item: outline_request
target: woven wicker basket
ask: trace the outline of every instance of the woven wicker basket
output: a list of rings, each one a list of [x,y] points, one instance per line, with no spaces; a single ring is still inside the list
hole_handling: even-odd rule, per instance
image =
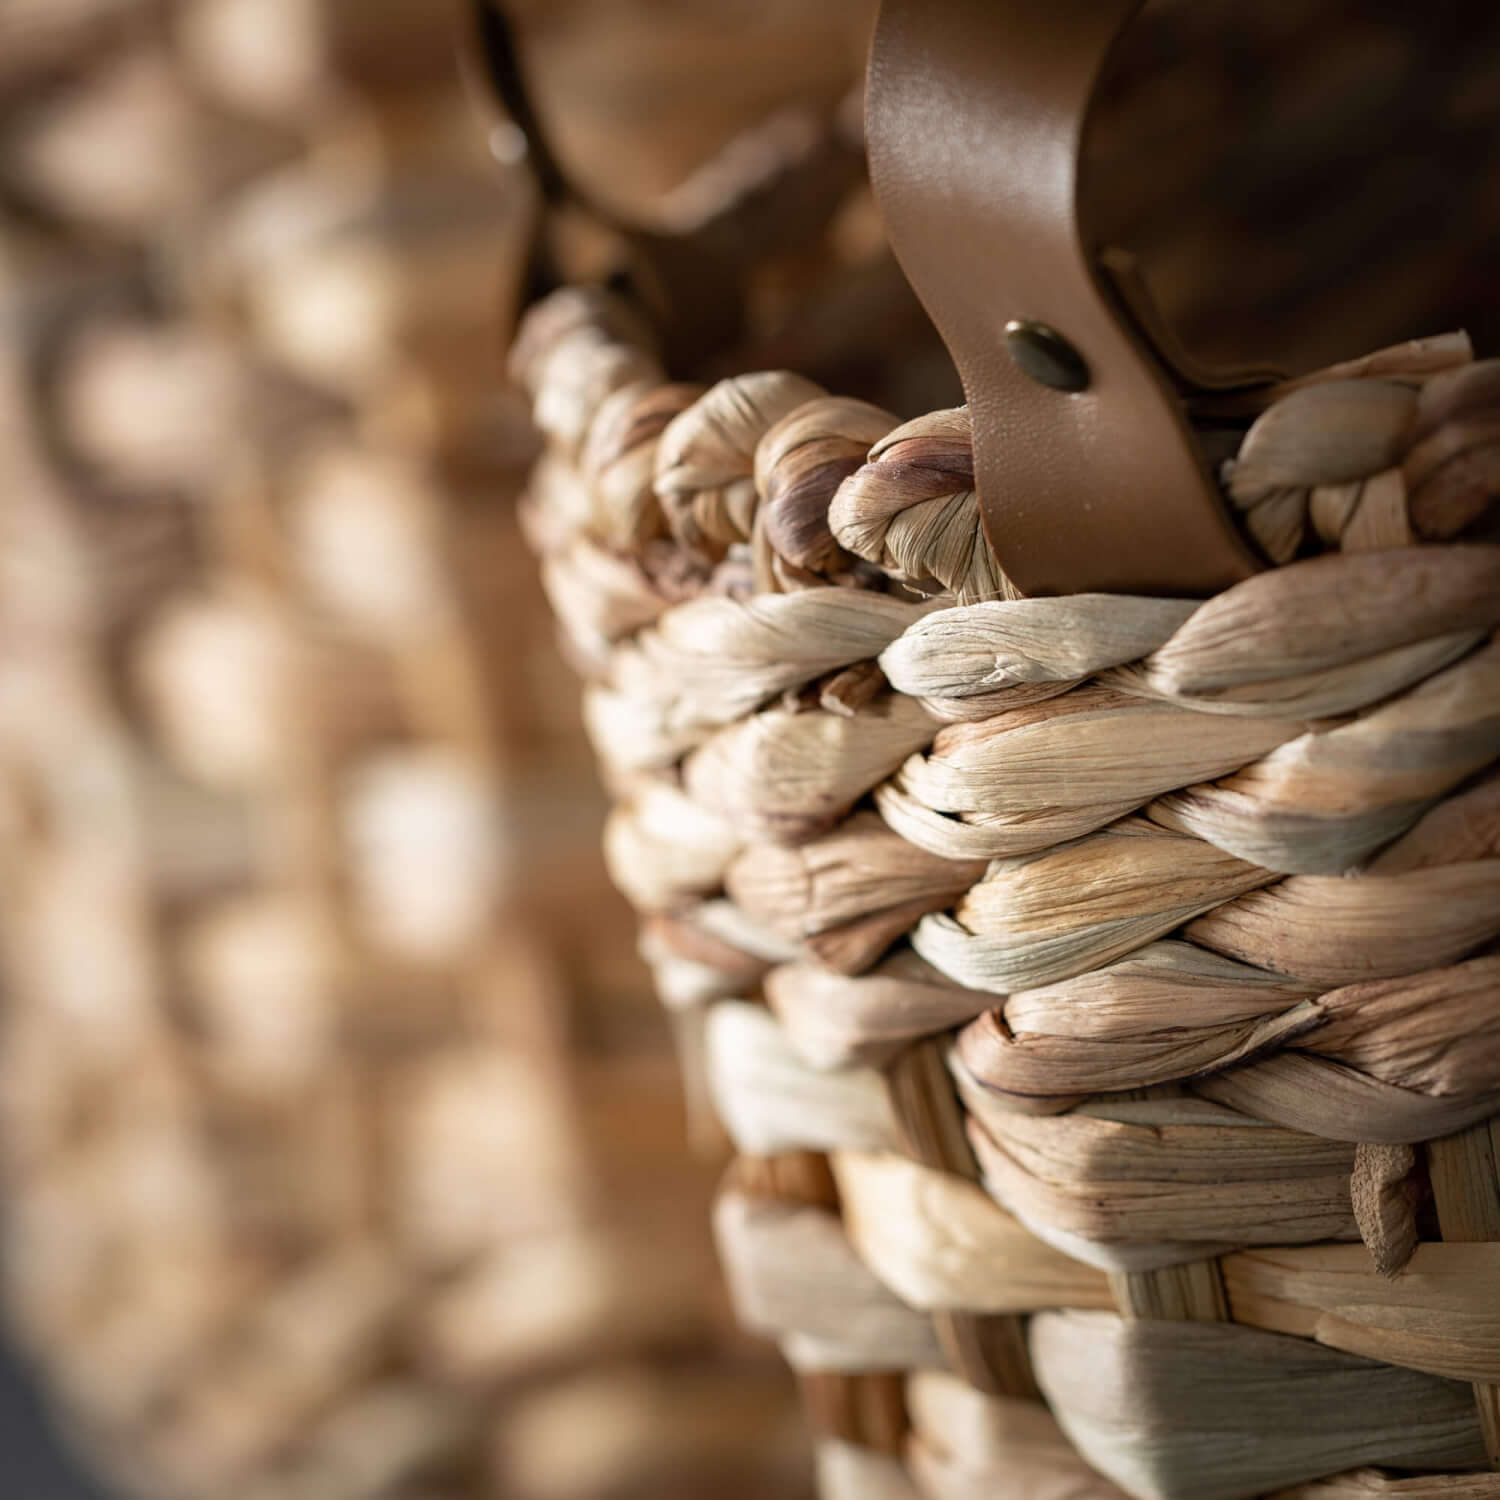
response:
[[[985,434],[965,407],[906,420],[782,370],[675,384],[641,310],[604,291],[566,289],[530,312],[512,356],[548,446],[529,487],[528,531],[571,656],[586,679],[585,716],[614,805],[604,840],[614,880],[642,915],[641,947],[739,1152],[715,1211],[720,1250],[742,1319],[778,1340],[804,1383],[828,1497],[1135,1497],[1144,1500],[1500,1494],[1500,579],[1500,362],[1478,362],[1466,335],[1442,335],[1183,404],[1224,533],[1254,561],[1207,589],[1017,588]],[[1302,348],[1401,322],[1390,306],[1340,306]],[[1191,570],[1141,494],[1128,499],[1172,568]],[[1178,306],[1211,309],[1199,265]]]
[[[61,1420],[107,1480],[150,1500],[589,1500],[606,1495],[799,1494],[807,1457],[784,1369],[735,1330],[715,1270],[706,1216],[716,1169],[685,1154],[670,1038],[630,963],[631,922],[597,917],[606,882],[595,848],[587,753],[511,503],[530,438],[492,395],[504,309],[514,303],[534,195],[519,171],[500,185],[452,79],[452,38],[427,5],[241,0],[53,6],[0,8],[0,920],[4,976],[0,1166],[7,1319],[39,1370]],[[520,855],[546,829],[546,858]]]

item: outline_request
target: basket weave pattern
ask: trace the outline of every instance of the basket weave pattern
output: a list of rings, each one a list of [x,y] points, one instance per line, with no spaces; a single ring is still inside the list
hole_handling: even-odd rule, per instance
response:
[[[586,718],[615,805],[604,840],[614,879],[642,915],[642,947],[741,1155],[720,1193],[716,1230],[741,1317],[777,1339],[805,1381],[828,1495],[1008,1495],[1216,1500],[1260,1494],[1500,1496],[1500,1207],[1500,954],[1500,559],[1490,506],[1500,489],[1500,364],[1476,363],[1460,335],[1406,345],[1263,392],[1203,424],[1227,498],[1273,567],[1208,601],[1101,596],[1015,598],[980,529],[965,410],[907,421],[780,371],[733,378],[708,389],[669,384],[628,308],[599,294],[565,291],[533,310],[512,356],[548,445],[531,481],[528,530],[585,693]]]

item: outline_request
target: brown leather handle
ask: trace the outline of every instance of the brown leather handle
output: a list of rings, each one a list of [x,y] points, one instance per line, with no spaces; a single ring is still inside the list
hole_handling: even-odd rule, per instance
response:
[[[821,121],[821,132],[811,145],[795,143],[778,158],[764,148],[755,154],[762,170],[736,194],[690,228],[664,231],[629,219],[595,199],[569,172],[552,147],[526,72],[523,50],[524,28],[518,27],[505,0],[471,0],[467,45],[460,53],[461,71],[474,95],[488,130],[503,122],[521,132],[527,161],[546,205],[573,205],[614,238],[619,254],[615,270],[617,290],[635,299],[657,330],[668,366],[681,373],[697,373],[744,337],[746,275],[766,257],[816,238],[864,172],[863,152],[830,117]],[[529,292],[534,298],[561,284],[538,219],[535,224]]]
[[[1101,591],[1200,596],[1221,590],[1262,566],[1239,535],[1199,455],[1168,374],[1103,289],[1078,198],[1079,159],[1085,126],[1104,59],[1142,0],[884,0],[871,54],[866,124],[872,175],[896,255],[955,358],[972,414],[978,490],[986,531],[1006,573],[1027,595]],[[1087,366],[1084,389],[1058,390],[1027,374],[1012,355],[1040,342],[1045,356],[1051,332]],[[1025,325],[1007,341],[1009,324]]]

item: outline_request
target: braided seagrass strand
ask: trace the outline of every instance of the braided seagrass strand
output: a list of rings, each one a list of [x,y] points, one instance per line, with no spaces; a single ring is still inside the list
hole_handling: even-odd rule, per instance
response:
[[[1464,1469],[1498,1454],[1493,1392],[1500,1379],[1500,1231],[1436,1238],[1425,1175],[1500,1110],[1494,945],[1499,938],[1500,562],[1488,447],[1500,384],[1459,337],[1402,346],[1268,393],[1224,475],[1229,498],[1277,566],[1212,599],[1016,598],[982,541],[962,409],[891,427],[777,374],[728,381],[676,416],[657,448],[657,493],[676,543],[698,572],[687,597],[652,586],[648,547],[618,553],[551,471],[530,500],[547,571],[602,548],[620,582],[618,601],[552,586],[564,635],[585,641],[594,744],[620,802],[609,832],[615,878],[651,919],[644,949],[671,1004],[707,1006],[708,1078],[742,1152],[830,1151],[839,1205],[727,1189],[717,1229],[740,1309],[805,1371],[837,1372],[853,1394],[876,1372],[909,1367],[904,1479],[889,1469],[882,1432],[848,1416],[825,1428],[826,1482],[941,1497],[988,1493],[986,1476],[1016,1463],[1044,1494],[1177,1497],[1385,1493],[1394,1482],[1358,1465]],[[821,491],[828,540],[794,556],[766,545],[788,452],[775,435],[802,423],[842,468],[857,442],[869,455]],[[1493,1192],[1494,1155],[1475,1149],[1443,1178],[1440,1215]],[[1431,1475],[1413,1494],[1500,1495],[1500,1475]],[[538,401],[562,359],[530,344],[516,363]]]

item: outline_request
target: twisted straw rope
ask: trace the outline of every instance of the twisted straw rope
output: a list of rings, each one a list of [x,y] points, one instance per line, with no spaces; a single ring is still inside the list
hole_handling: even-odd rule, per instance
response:
[[[1490,1117],[1500,1108],[1500,1034],[1493,1016],[1500,914],[1500,564],[1493,527],[1500,372],[1456,337],[1405,345],[1269,392],[1223,475],[1229,498],[1276,566],[1210,600],[1016,597],[983,541],[963,410],[897,423],[779,373],[728,379],[676,413],[656,447],[656,496],[694,587],[669,596],[645,547],[587,564],[641,507],[604,494],[564,512],[567,479],[534,486],[530,504],[558,619],[585,662],[594,747],[620,801],[608,836],[616,879],[648,917],[647,955],[672,1003],[707,1004],[707,1070],[725,1123],[767,1182],[741,1175],[722,1196],[717,1230],[741,1311],[805,1371],[840,1372],[855,1412],[893,1369],[918,1369],[908,1386],[904,1476],[880,1421],[839,1418],[824,1468],[895,1494],[968,1495],[1011,1453],[1034,1452],[1060,1495],[1117,1493],[1076,1461],[1034,1398],[1037,1384],[1087,1462],[1136,1497],[1384,1494],[1389,1482],[1351,1464],[1458,1467],[1500,1452],[1500,1243],[1434,1243],[1419,1217],[1427,1167],[1448,1240],[1500,1241]],[[514,370],[540,404],[567,360],[533,341],[519,345]],[[1500,1474],[1412,1480],[1425,1496],[1497,1495]],[[808,1178],[806,1151],[831,1152],[832,1179]],[[618,591],[580,602],[581,568]],[[1303,1381],[1337,1400],[1283,1401]]]

